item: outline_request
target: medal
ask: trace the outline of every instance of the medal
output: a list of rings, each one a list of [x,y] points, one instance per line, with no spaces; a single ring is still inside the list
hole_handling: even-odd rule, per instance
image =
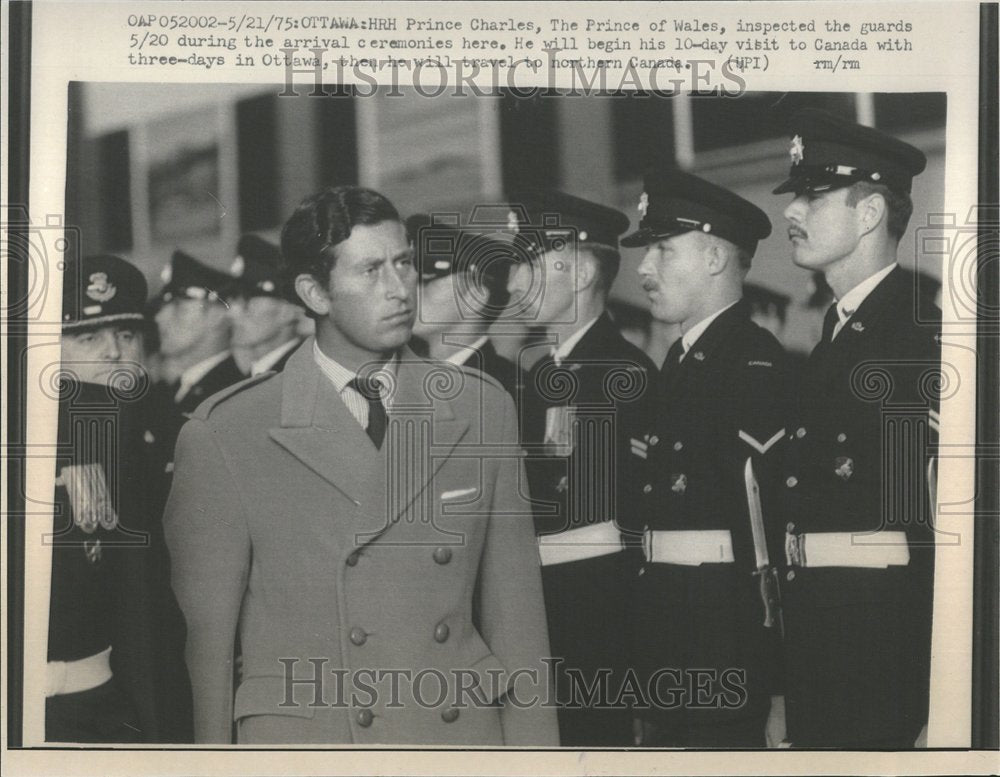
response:
[[[74,522],[85,533],[92,534],[99,526],[111,532],[117,526],[118,518],[114,509],[101,465],[92,463],[81,465],[69,465],[63,468],[60,476],[67,493],[72,510]]]

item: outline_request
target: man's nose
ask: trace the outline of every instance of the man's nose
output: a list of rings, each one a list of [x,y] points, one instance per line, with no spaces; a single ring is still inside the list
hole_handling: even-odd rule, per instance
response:
[[[783,215],[785,219],[794,224],[799,224],[804,216],[806,200],[805,196],[800,195],[794,198],[790,204],[784,210]]]
[[[101,358],[111,361],[116,361],[120,360],[122,355],[120,346],[118,340],[113,331],[104,331],[101,336],[101,345],[100,354]]]

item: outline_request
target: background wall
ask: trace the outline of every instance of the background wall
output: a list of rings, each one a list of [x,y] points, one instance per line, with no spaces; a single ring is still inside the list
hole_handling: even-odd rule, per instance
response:
[[[946,106],[943,94],[750,93],[739,97],[574,96],[426,98],[409,91],[400,97],[306,97],[278,97],[281,85],[222,85],[81,83],[72,87],[67,220],[82,227],[84,252],[112,251],[135,261],[157,290],[160,270],[177,246],[222,270],[229,268],[240,233],[255,230],[273,238],[300,199],[325,185],[356,182],[379,189],[404,213],[441,209],[467,213],[476,202],[501,202],[505,193],[527,186],[552,186],[621,208],[636,223],[642,170],[654,163],[674,164],[729,187],[763,208],[773,220],[773,235],[760,245],[749,280],[802,301],[809,293],[809,274],[792,266],[782,211],[791,198],[770,193],[790,167],[782,119],[803,104],[822,106],[882,128],[920,147],[928,155],[928,170],[914,181],[914,218],[900,248],[900,263],[940,277],[940,266],[920,256],[913,233],[927,215],[942,210]],[[615,300],[645,309],[646,301],[635,273],[642,251],[624,249],[622,270],[612,294]]]

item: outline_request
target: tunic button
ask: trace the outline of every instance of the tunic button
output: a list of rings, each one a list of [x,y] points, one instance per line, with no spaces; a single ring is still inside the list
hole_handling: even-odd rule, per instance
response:
[[[673,450],[678,451],[682,450],[684,444],[680,441],[676,441],[673,446]]]
[[[450,629],[446,623],[440,623],[435,627],[434,634],[434,638],[436,642],[443,643],[448,640],[450,633]]]
[[[786,580],[790,581],[794,580],[796,575],[794,570],[789,570],[786,575]]]
[[[452,551],[450,548],[442,546],[435,549],[433,553],[433,559],[437,564],[442,565],[448,564],[452,557]]]
[[[359,560],[359,554],[356,550],[348,556],[346,560],[346,564],[351,567],[356,566]]]
[[[356,719],[358,724],[362,727],[366,728],[372,725],[374,716],[370,709],[362,709],[357,712]]]
[[[349,636],[351,642],[357,646],[361,646],[365,644],[367,640],[367,633],[362,629],[358,627],[355,627],[351,629]]]
[[[650,494],[653,489],[652,485],[648,483],[644,485],[642,490],[644,494]]]
[[[845,433],[839,433],[837,436],[837,442],[841,443],[845,442],[847,438]]]
[[[798,481],[795,476],[789,476],[786,481],[786,486],[789,488],[793,488],[797,485]]]
[[[803,438],[806,434],[806,429],[803,427],[801,427],[797,429],[796,433],[796,437],[801,438]]]
[[[441,713],[441,717],[444,722],[449,723],[455,722],[458,719],[460,712],[457,708],[449,708]]]
[[[650,446],[655,446],[659,443],[659,439],[658,436],[654,435],[650,437],[648,442]]]

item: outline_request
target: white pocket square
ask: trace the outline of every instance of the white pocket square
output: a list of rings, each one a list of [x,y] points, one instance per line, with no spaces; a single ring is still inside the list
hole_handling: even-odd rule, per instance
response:
[[[443,492],[440,497],[442,501],[452,500],[477,493],[478,489],[473,487],[460,489]]]

